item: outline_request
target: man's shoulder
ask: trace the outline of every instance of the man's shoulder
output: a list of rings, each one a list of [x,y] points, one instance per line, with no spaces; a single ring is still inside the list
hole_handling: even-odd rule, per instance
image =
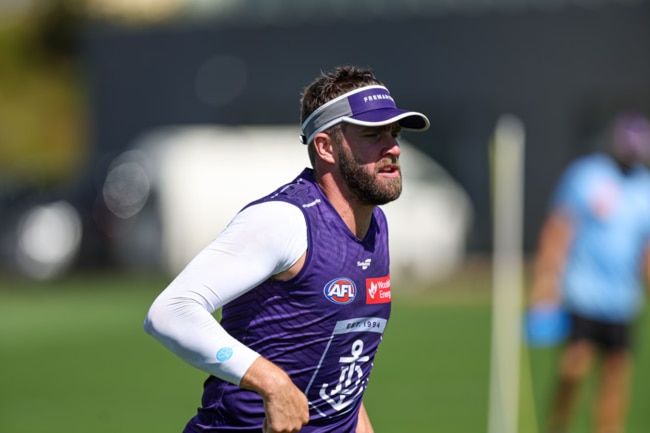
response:
[[[650,183],[650,168],[644,165],[639,165],[636,169],[636,173],[639,178],[644,182],[646,183]]]
[[[565,177],[576,179],[586,178],[590,178],[594,176],[602,176],[612,172],[615,166],[611,158],[604,154],[598,153],[594,153],[592,154],[584,155],[575,159],[569,164],[564,173]]]
[[[587,169],[603,167],[607,166],[611,166],[613,162],[611,158],[607,155],[602,153],[593,153],[589,154],[583,155],[577,157],[568,167],[579,167]]]
[[[247,205],[246,207],[265,202],[274,201],[283,201],[292,203],[299,206],[301,201],[300,197],[305,195],[314,188],[314,182],[309,169],[305,169],[296,177],[292,180],[279,186],[270,193],[255,200]]]

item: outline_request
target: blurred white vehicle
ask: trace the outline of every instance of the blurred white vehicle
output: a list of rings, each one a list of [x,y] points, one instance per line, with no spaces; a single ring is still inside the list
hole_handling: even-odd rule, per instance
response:
[[[145,135],[128,151],[117,157],[109,168],[103,190],[103,200],[113,216],[113,224],[129,226],[129,234],[116,237],[112,251],[123,263],[136,266],[140,263],[157,263],[172,275],[180,271],[194,255],[220,233],[239,210],[249,202],[269,193],[282,184],[290,181],[309,165],[306,147],[298,142],[298,128],[283,126],[180,126],[160,128]],[[466,238],[471,221],[472,211],[467,195],[432,159],[407,142],[401,139],[404,186],[402,195],[397,201],[384,206],[390,224],[391,270],[392,277],[419,280],[437,279],[454,270],[464,258]],[[136,218],[137,222],[125,223]]]

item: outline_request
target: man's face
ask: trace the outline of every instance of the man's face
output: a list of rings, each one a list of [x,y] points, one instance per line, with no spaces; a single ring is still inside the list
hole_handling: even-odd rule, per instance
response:
[[[397,140],[400,130],[400,126],[397,123],[381,127],[366,127],[350,124],[342,124],[342,142],[339,147],[339,170],[344,181],[359,203],[366,205],[382,205],[397,199],[401,193],[402,187],[401,171],[399,163],[400,148]]]
[[[650,124],[646,118],[641,115],[630,114],[619,117],[614,125],[613,140],[613,151],[618,160],[624,164],[631,165],[638,163],[646,163],[650,154]]]

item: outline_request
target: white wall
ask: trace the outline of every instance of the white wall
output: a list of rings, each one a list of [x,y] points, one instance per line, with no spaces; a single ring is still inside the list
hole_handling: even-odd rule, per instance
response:
[[[163,264],[170,273],[175,274],[202,248],[221,232],[237,211],[249,202],[272,191],[282,184],[291,181],[304,167],[309,166],[306,147],[298,142],[298,128],[278,126],[224,127],[208,126],[162,128],[146,135],[136,146],[148,158],[152,184],[157,191],[161,213]],[[464,258],[466,234],[473,214],[466,194],[433,160],[405,141],[401,139],[404,188],[402,196],[395,202],[384,206],[390,225],[392,276],[396,278],[436,279],[445,275],[456,267]]]

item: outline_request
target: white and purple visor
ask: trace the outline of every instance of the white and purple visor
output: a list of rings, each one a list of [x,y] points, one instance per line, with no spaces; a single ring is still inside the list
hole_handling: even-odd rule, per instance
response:
[[[344,122],[364,126],[381,126],[396,122],[404,129],[418,131],[426,131],[430,125],[428,118],[419,112],[408,111],[397,108],[394,100],[386,87],[378,85],[372,85],[356,89],[342,95],[324,104],[314,111],[304,122],[301,127],[302,134],[300,138],[303,144],[308,144],[314,139],[315,135],[339,123]]]

